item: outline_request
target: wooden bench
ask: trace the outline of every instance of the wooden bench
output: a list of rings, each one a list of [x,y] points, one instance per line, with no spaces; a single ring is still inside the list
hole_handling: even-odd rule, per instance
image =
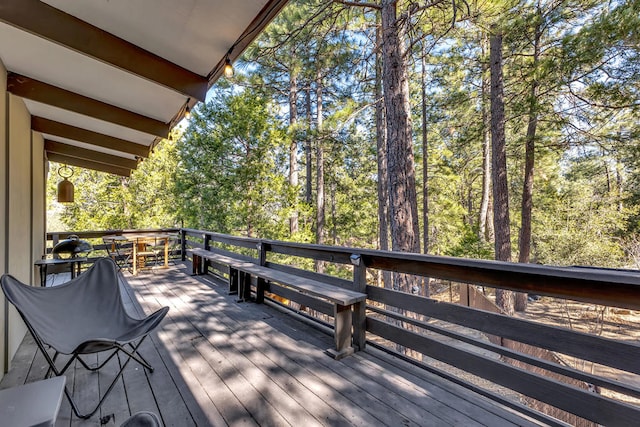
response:
[[[229,281],[229,294],[239,294],[239,303],[250,299],[250,275],[245,273],[236,267],[250,261],[243,259],[233,257],[216,252],[199,248],[192,248],[185,251],[192,256],[192,275],[199,275],[206,274],[211,263],[228,267]]]
[[[266,282],[274,282],[293,289],[299,293],[328,301],[333,304],[335,349],[328,349],[327,353],[336,359],[340,359],[351,354],[355,351],[352,345],[354,338],[356,343],[365,342],[360,336],[355,337],[351,327],[355,326],[353,313],[361,314],[364,310],[364,306],[367,296],[363,293],[350,290],[316,280],[277,270],[248,261],[221,254],[216,252],[199,248],[187,249],[193,260],[192,265],[194,275],[207,273],[207,265],[204,260],[229,267],[229,289],[231,293],[237,288],[241,301],[248,300],[250,295],[250,281],[252,275],[257,279],[256,298],[257,303],[263,303]],[[364,328],[354,327],[356,334],[365,334]]]

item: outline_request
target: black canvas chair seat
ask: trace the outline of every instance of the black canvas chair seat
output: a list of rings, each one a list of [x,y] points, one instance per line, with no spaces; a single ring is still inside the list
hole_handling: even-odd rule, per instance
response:
[[[46,378],[53,372],[57,376],[63,375],[76,359],[87,369],[94,371],[100,369],[120,351],[129,356],[117,375],[96,407],[89,413],[81,415],[67,388],[65,392],[74,412],[79,418],[89,418],[96,412],[112,389],[131,359],[136,360],[152,373],[153,369],[137,351],[144,338],[158,326],[170,308],[164,307],[143,319],[132,318],[126,311],[119,290],[117,267],[109,257],[98,260],[83,274],[63,285],[52,287],[34,287],[25,285],[10,275],[3,275],[0,280],[3,291],[8,300],[16,307],[50,366]],[[89,367],[79,356],[102,351],[113,351],[103,363],[96,367]],[[73,356],[61,369],[57,367],[55,361],[60,354]],[[49,355],[48,348],[53,349],[53,356]]]

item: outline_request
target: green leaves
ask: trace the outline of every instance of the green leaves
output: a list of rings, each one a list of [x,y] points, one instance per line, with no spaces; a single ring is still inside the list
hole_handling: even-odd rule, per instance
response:
[[[278,154],[285,149],[284,132],[268,111],[268,102],[258,89],[248,88],[237,93],[230,90],[220,90],[215,93],[211,101],[194,112],[194,117],[177,146],[181,167],[176,176],[176,191],[186,197],[180,209],[186,224],[191,227],[215,230],[221,232],[276,237],[280,237],[281,219],[278,214],[286,197],[286,190],[281,167],[278,163]]]
[[[483,140],[486,130],[486,98],[482,94],[488,60],[484,41],[492,24],[499,22],[504,35],[505,111],[512,241],[517,239],[520,219],[526,134],[531,112],[536,118],[531,260],[551,264],[593,264],[616,266],[627,263],[619,238],[632,239],[640,230],[638,208],[640,200],[640,0],[606,2],[597,0],[526,1],[475,3],[469,12],[458,10],[456,27],[449,29],[453,14],[449,6],[409,13],[410,3],[398,3],[399,14],[411,27],[407,41],[410,86],[418,187],[424,174],[429,178],[429,237],[432,254],[492,258],[492,243],[478,239],[483,168]],[[141,228],[180,225],[229,233],[308,242],[314,241],[316,214],[316,144],[324,148],[326,242],[354,246],[377,247],[376,138],[374,96],[376,11],[316,0],[293,0],[237,63],[239,69],[232,81],[220,80],[211,91],[209,104],[197,107],[182,136],[161,143],[128,179],[75,168],[76,204],[64,207],[50,203],[64,223],[49,221],[50,227],[77,229]],[[427,171],[422,169],[422,89],[427,95]],[[300,180],[296,186],[288,183],[290,146],[294,145]],[[289,219],[297,215],[299,227],[295,235],[289,233]],[[49,194],[52,199],[57,177],[51,173]],[[318,110],[323,124],[318,127]]]

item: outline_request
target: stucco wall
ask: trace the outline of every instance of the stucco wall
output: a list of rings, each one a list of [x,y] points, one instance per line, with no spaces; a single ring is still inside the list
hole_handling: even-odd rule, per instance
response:
[[[32,260],[40,259],[45,252],[46,242],[46,179],[48,162],[45,157],[44,152],[44,140],[42,135],[38,132],[32,132],[32,214],[31,218],[32,226]],[[39,285],[39,270],[32,264],[32,285]]]
[[[2,62],[0,60],[0,275],[6,273],[6,168],[6,149],[7,151],[6,139],[7,125],[6,127],[7,115],[6,71]],[[6,352],[5,321],[5,311],[6,301],[3,296],[0,296],[0,379],[7,368]]]
[[[31,216],[31,202],[32,198],[31,183],[32,147],[31,117],[22,99],[13,95],[9,94],[8,111],[8,148],[7,165],[9,182],[6,212],[8,216],[7,239],[7,272],[25,283],[31,283],[33,273],[31,253],[32,231]],[[7,341],[9,358],[15,353],[26,332],[26,328],[15,309],[10,305],[8,316],[8,337]]]
[[[31,116],[22,99],[6,92],[6,70],[0,59],[0,274],[9,273],[25,283],[32,284],[39,283],[39,277],[33,265],[34,260],[41,257],[45,250],[46,174],[47,163],[44,154],[44,141],[42,135],[31,131]],[[26,328],[16,310],[6,302],[4,296],[0,295],[0,379],[10,367],[10,362],[26,332]]]

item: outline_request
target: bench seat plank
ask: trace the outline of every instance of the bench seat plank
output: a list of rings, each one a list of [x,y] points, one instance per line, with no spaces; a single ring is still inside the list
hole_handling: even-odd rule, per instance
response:
[[[311,279],[305,278],[254,264],[254,263],[236,259],[207,250],[197,248],[188,250],[190,253],[212,261],[229,265],[232,268],[245,272],[264,279],[293,287],[302,292],[326,299],[340,305],[347,306],[366,300],[366,294],[346,289],[341,288]]]

